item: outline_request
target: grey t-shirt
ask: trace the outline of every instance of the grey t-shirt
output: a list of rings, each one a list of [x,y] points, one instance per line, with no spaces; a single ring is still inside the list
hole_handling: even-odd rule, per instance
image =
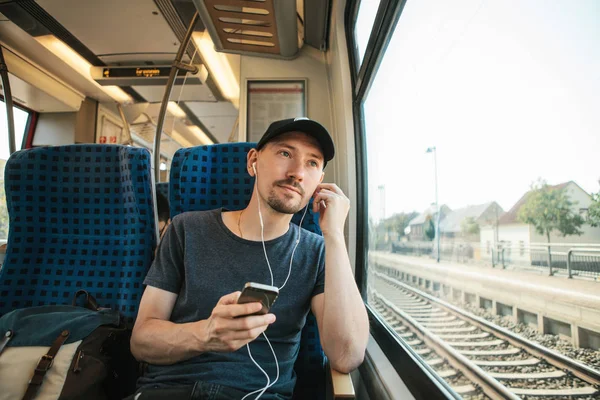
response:
[[[266,262],[261,241],[249,241],[238,237],[225,226],[221,217],[222,209],[183,213],[174,218],[159,246],[157,256],[143,284],[163,289],[178,295],[171,317],[171,322],[184,323],[207,319],[221,297],[235,291],[241,291],[247,281],[271,285],[269,269]],[[261,398],[277,398],[273,392],[290,398],[296,380],[293,368],[298,352],[300,334],[310,307],[312,297],[324,292],[324,270],[325,252],[323,238],[302,228],[301,239],[295,253],[290,277],[271,310],[278,318],[265,332],[276,354],[280,370],[279,380]],[[212,382],[250,392],[266,386],[266,378],[250,359],[246,346],[229,353],[209,352],[182,362],[166,366],[150,365],[147,372],[138,382],[138,386],[192,384],[196,381]],[[273,272],[274,286],[281,287],[288,274],[291,256],[300,228],[290,222],[290,229],[282,236],[264,243]],[[252,356],[268,374],[272,382],[276,375],[276,365],[271,351],[262,335],[249,344]]]

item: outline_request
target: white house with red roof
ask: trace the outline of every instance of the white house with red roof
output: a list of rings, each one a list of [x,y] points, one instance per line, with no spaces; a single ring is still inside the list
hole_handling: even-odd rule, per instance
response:
[[[521,222],[518,218],[519,209],[525,205],[529,192],[526,192],[510,210],[499,217],[497,224],[492,223],[481,227],[480,232],[481,258],[491,260],[492,250],[496,244],[503,248],[505,258],[511,262],[532,263],[532,252],[535,259],[545,259],[545,246],[547,242],[547,237],[538,233],[532,225]],[[574,247],[588,245],[600,248],[600,228],[594,228],[586,223],[579,229],[584,232],[581,236],[573,235],[564,237],[557,231],[552,232],[550,239],[552,252],[565,252]],[[569,181],[550,188],[566,190],[573,205],[573,212],[579,213],[585,220],[587,216],[587,210],[593,199],[589,194],[573,181]]]

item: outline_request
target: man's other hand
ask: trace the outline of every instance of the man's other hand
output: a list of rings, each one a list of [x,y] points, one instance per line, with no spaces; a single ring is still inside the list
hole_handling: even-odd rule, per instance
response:
[[[313,202],[313,212],[320,212],[319,225],[324,236],[329,234],[334,235],[338,234],[343,236],[344,225],[350,208],[350,201],[343,192],[336,184],[328,183],[320,183],[316,189]]]
[[[238,291],[221,297],[206,322],[206,335],[204,339],[204,351],[227,352],[235,351],[252,341],[268,328],[270,324],[274,323],[276,319],[274,314],[256,315],[248,315],[258,312],[262,307],[261,302],[255,302],[243,304],[236,304],[242,292]]]

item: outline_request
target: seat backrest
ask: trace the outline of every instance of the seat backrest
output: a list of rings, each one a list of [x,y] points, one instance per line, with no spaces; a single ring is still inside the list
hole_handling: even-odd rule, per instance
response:
[[[146,149],[117,145],[68,145],[18,151],[9,158],[5,171],[5,185],[10,222],[6,256],[0,275],[0,315],[14,309],[41,305],[68,304],[78,289],[85,289],[97,299],[99,306],[119,310],[127,320],[132,321],[136,316],[143,289],[143,280],[151,263],[156,242],[153,211],[150,154]]]
[[[169,187],[171,218],[183,212],[206,210],[224,207],[230,210],[239,210],[245,208],[251,199],[255,179],[246,172],[246,159],[248,151],[257,145],[253,143],[230,143],[181,149],[177,151],[172,161]],[[300,352],[295,367],[298,378],[297,387],[303,390],[302,398],[320,398],[325,391],[325,356],[321,347],[315,317],[310,312],[301,335]],[[321,231],[318,224],[318,214],[313,212],[310,206],[301,227],[321,235]],[[304,209],[293,216],[292,221],[299,225]],[[315,395],[304,392],[309,389],[314,391]]]
[[[173,157],[170,173],[169,189],[171,218],[183,212],[215,209],[221,207],[225,207],[231,210],[239,210],[245,208],[251,197],[254,180],[246,171],[246,156],[249,150],[254,147],[251,143],[234,143],[179,149]]]
[[[255,180],[246,171],[246,157],[249,150],[256,147],[256,143],[229,143],[186,148],[178,150],[172,160],[169,184],[169,202],[171,219],[182,212],[208,210],[224,207],[230,210],[239,210],[245,208],[250,200]],[[318,222],[319,214],[313,212],[310,206],[301,226],[312,232],[322,235]],[[302,218],[303,210],[293,215],[292,222],[299,224]]]

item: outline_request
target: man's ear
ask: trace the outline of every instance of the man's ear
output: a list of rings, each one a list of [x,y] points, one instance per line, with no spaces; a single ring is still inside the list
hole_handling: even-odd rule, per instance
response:
[[[323,181],[325,172],[323,171],[319,181],[319,183],[323,183],[321,182]]]
[[[252,165],[257,162],[258,151],[256,149],[252,149],[248,152],[247,159],[247,172],[253,177],[256,175],[254,170],[253,169]]]

